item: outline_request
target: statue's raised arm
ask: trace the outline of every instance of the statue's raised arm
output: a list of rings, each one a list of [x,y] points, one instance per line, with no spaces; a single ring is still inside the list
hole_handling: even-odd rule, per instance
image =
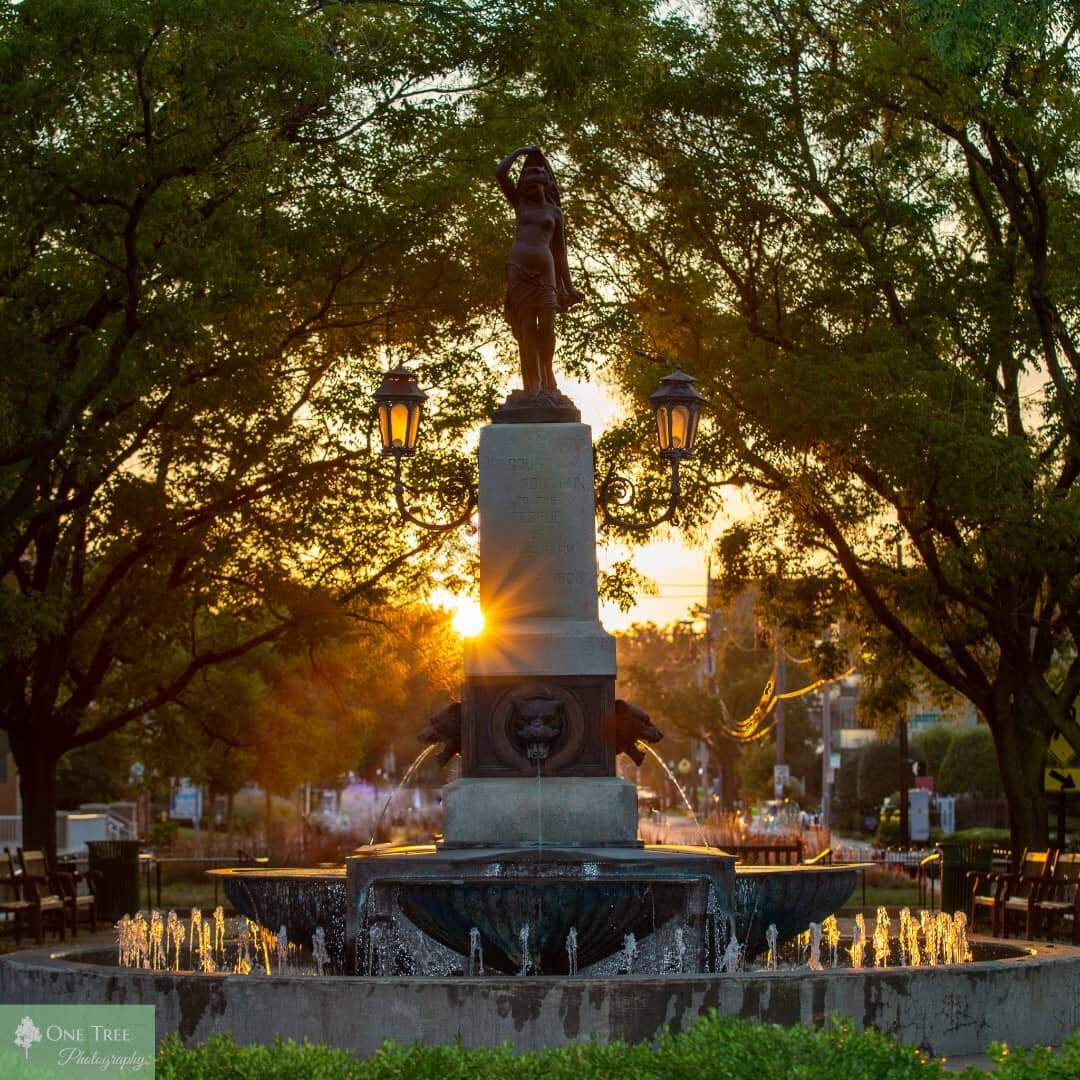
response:
[[[496,179],[515,212],[516,225],[514,241],[506,259],[507,288],[505,314],[518,343],[525,396],[545,395],[552,406],[571,405],[558,391],[553,372],[556,315],[585,299],[572,283],[567,255],[565,226],[554,174],[542,152],[533,145],[512,151],[497,165]],[[516,162],[524,158],[516,183],[510,174]]]

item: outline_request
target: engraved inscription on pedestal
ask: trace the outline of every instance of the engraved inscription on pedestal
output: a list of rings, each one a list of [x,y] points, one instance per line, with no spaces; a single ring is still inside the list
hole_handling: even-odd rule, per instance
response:
[[[597,618],[594,494],[590,430],[585,425],[556,425],[490,426],[482,431],[480,450],[481,486],[480,490],[481,604],[493,625],[518,619],[553,618]]]

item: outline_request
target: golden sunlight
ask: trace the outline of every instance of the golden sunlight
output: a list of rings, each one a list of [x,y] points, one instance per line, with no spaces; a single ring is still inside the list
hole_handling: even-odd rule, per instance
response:
[[[451,614],[451,628],[457,633],[466,638],[477,637],[484,629],[486,620],[478,602],[470,597],[453,593],[441,586],[435,590],[431,597],[432,605]]]
[[[456,608],[451,624],[454,630],[464,637],[468,638],[477,636],[483,631],[485,624],[485,617],[477,601],[462,597],[453,597],[450,606]]]

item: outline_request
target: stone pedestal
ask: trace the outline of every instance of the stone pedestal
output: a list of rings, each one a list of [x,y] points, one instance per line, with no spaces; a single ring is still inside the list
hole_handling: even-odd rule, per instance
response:
[[[542,780],[461,778],[444,788],[445,840],[453,846],[612,846],[633,847],[637,845],[637,805],[635,784],[615,777],[558,777]]]
[[[488,628],[466,646],[462,736],[463,776],[470,777],[536,776],[537,764],[515,732],[523,700],[550,702],[551,723],[562,728],[540,762],[542,776],[614,776],[614,742],[606,730],[614,707],[615,643],[598,622],[593,454],[590,428],[578,423],[553,424],[493,424],[482,429],[479,448],[480,592]]]
[[[447,787],[445,838],[450,846],[503,843],[555,843],[634,844],[637,813],[633,785],[615,779],[613,730],[615,647],[598,618],[593,452],[590,428],[578,423],[491,424],[481,431],[479,451],[480,589],[486,632],[467,643],[462,711],[462,780]],[[537,775],[542,779],[541,812],[537,810]],[[537,748],[535,729],[545,741]]]

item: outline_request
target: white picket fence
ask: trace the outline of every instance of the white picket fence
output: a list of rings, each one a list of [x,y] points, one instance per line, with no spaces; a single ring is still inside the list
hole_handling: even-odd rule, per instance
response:
[[[127,837],[119,834],[128,832],[128,824],[122,821],[113,821],[110,815],[103,813],[57,812],[56,821],[57,851],[70,852],[85,849],[87,841],[93,841]],[[7,847],[13,850],[22,846],[22,817],[17,815],[0,815],[0,848]]]

